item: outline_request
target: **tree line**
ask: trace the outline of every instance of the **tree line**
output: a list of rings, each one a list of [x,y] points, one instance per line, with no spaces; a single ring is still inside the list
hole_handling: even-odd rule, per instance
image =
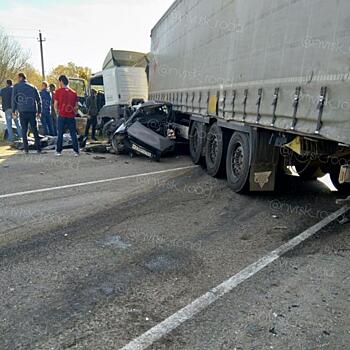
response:
[[[38,88],[41,87],[42,77],[40,73],[30,62],[31,55],[29,51],[23,49],[19,43],[3,31],[0,28],[0,88],[4,86],[7,79],[12,79],[16,82],[16,76],[19,72],[23,72],[28,76],[28,81]],[[78,66],[74,62],[70,62],[66,64],[59,65],[51,70],[45,79],[50,83],[57,83],[57,78],[62,74],[72,77],[81,78],[85,80],[89,79],[91,75],[91,68]]]

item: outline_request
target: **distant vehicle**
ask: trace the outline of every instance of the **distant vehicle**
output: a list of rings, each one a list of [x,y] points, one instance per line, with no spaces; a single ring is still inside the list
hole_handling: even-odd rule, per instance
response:
[[[7,126],[5,114],[1,109],[2,107],[0,103],[0,141],[2,140],[6,140],[8,137]],[[15,133],[16,131],[16,125],[14,121],[12,123],[12,128]]]
[[[104,85],[103,74],[102,72],[99,72],[92,75],[89,81],[88,88],[88,94],[91,95],[91,90],[93,89],[98,92],[97,93],[97,98],[98,110],[100,111],[105,104],[106,103],[105,98],[105,89]]]
[[[86,113],[86,100],[88,93],[85,79],[73,77],[69,77],[69,86],[77,93],[78,97],[79,105],[79,109],[78,113],[80,117],[83,117]]]
[[[349,24],[350,2],[346,0],[292,1],[269,0],[244,0],[226,1],[219,5],[211,0],[176,0],[152,30],[152,47],[150,67],[150,99],[173,104],[173,109],[179,120],[189,120],[189,126],[183,125],[189,139],[191,156],[196,165],[204,159],[207,171],[212,176],[226,174],[229,185],[235,192],[254,191],[274,191],[278,179],[292,167],[305,179],[315,179],[321,174],[329,173],[335,186],[342,191],[350,193],[350,123]]]
[[[1,109],[1,104],[0,106],[0,141],[5,139],[7,134],[7,128],[5,114]]]
[[[101,109],[98,116],[98,124],[102,129],[109,121],[111,125],[115,121],[124,116],[125,108],[148,100],[148,84],[147,73],[148,61],[146,53],[116,50],[111,49],[108,54],[104,62],[102,72],[93,76],[90,85],[97,85],[103,87],[105,105]]]

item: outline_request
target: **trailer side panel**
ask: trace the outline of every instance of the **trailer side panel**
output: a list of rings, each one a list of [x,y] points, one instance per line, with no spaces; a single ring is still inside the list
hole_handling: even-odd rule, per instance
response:
[[[350,2],[346,0],[202,0],[177,0],[152,31],[152,55],[150,71],[150,98],[172,102],[177,110],[191,114],[210,115],[230,121],[236,121],[273,129],[290,131],[350,144]]]

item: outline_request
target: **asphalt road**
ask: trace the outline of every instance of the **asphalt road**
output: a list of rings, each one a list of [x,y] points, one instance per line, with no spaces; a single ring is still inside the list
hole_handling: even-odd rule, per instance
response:
[[[41,155],[8,155],[0,157],[1,195],[99,180],[153,173],[148,176],[121,179],[110,182],[17,196],[0,198],[0,349],[120,349],[131,341],[214,287],[289,240],[337,209],[334,201],[338,196],[321,183],[303,183],[297,178],[291,178],[288,187],[278,194],[242,196],[232,193],[223,180],[210,179],[200,167],[153,174],[159,171],[188,167],[192,165],[187,157],[169,158],[157,164],[142,158],[84,155],[77,159],[69,152],[56,159],[52,153]],[[150,349],[316,349],[347,349],[350,342],[350,279],[348,274],[350,251],[350,227],[335,223],[245,282],[212,305],[151,346]]]

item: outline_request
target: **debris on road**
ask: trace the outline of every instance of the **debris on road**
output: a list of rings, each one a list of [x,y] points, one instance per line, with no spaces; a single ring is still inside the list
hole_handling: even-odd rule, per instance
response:
[[[98,144],[94,143],[95,144],[90,144],[85,146],[84,151],[88,153],[100,153],[104,154],[106,153],[110,153],[111,148],[111,144],[101,143]]]
[[[289,228],[286,226],[278,226],[274,227],[274,230],[286,230]]]
[[[42,150],[55,150],[57,142],[57,137],[55,136],[40,136],[40,143]],[[64,134],[63,137],[63,149],[69,149],[73,148],[73,146],[70,134]],[[35,139],[31,137],[28,137],[28,140],[29,150],[36,150],[35,143]],[[21,140],[14,142],[14,146],[13,147],[19,150],[24,150],[23,141]],[[81,136],[78,136],[78,141],[80,145],[80,147],[84,147],[86,142],[85,138]]]
[[[272,328],[268,331],[275,336],[277,336],[277,332],[275,327]]]

